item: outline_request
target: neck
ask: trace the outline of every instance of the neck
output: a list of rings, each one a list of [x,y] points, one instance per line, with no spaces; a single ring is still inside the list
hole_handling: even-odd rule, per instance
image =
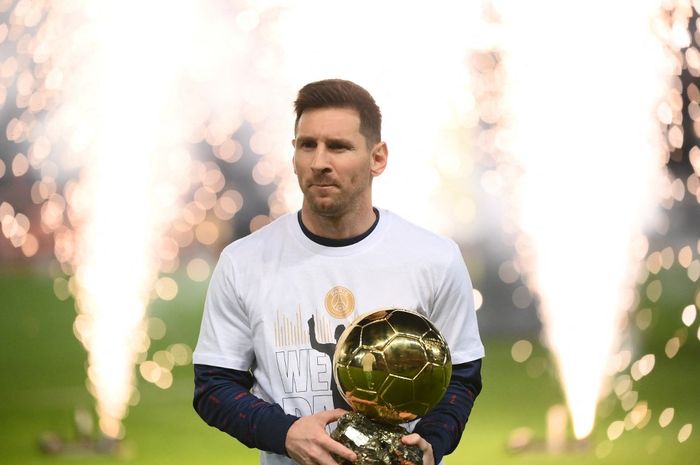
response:
[[[316,213],[312,211],[304,204],[301,211],[301,218],[305,227],[314,234],[318,236],[330,239],[345,239],[358,236],[366,232],[374,223],[377,217],[371,205],[367,208],[357,212],[340,216],[327,215],[327,216]]]

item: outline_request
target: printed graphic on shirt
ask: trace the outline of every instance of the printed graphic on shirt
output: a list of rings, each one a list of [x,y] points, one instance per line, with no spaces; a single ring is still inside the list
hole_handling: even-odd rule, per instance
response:
[[[275,352],[276,362],[279,380],[284,392],[281,404],[286,413],[297,415],[307,415],[335,408],[351,410],[338,391],[332,372],[332,362],[337,342],[345,328],[345,324],[337,324],[317,314],[311,316],[302,326],[300,309],[290,318],[278,312],[275,324],[275,341],[278,348],[283,349]],[[298,348],[305,346],[311,348]]]
[[[309,345],[309,336],[306,327],[306,323],[302,321],[302,313],[300,308],[298,307],[294,315],[290,317],[278,311],[276,317],[274,324],[274,339],[276,347]]]
[[[355,306],[355,299],[353,293],[348,289],[342,286],[334,286],[326,295],[324,301],[325,307],[328,313],[334,318],[341,319],[346,317],[353,313]]]
[[[329,389],[332,377],[332,373],[326,355],[310,349],[279,351],[275,353],[280,382],[283,392],[281,405],[286,413],[298,416],[304,416],[325,410],[333,409],[333,397]]]
[[[309,347],[310,343],[308,324],[302,315],[301,309],[297,308],[293,315],[289,316],[283,312],[277,311],[273,325],[274,335],[274,343],[277,348],[303,346]],[[337,336],[333,337],[336,329],[336,323],[325,317],[316,314],[315,319],[315,325],[316,337],[319,341],[336,343]]]
[[[308,321],[310,341],[312,349],[327,355],[332,371],[332,362],[337,342],[345,329],[345,325],[341,324],[337,325],[334,332],[334,342],[330,343],[322,343],[317,340],[316,336],[314,316],[312,316]],[[333,404],[335,408],[340,408],[349,409],[348,405],[340,394],[331,371],[331,388],[333,399]]]

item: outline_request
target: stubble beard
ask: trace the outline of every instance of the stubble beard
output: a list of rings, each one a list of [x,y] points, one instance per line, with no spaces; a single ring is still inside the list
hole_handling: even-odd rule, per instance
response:
[[[316,215],[326,218],[340,218],[345,212],[349,210],[349,201],[346,196],[341,193],[337,196],[318,196],[307,192],[306,198],[310,211]]]
[[[351,191],[344,190],[340,186],[338,191],[331,194],[322,196],[315,193],[309,188],[304,193],[306,202],[310,211],[314,214],[327,219],[339,219],[348,213],[358,209],[359,207],[362,190],[355,184],[355,188]],[[351,182],[351,186],[355,183]]]

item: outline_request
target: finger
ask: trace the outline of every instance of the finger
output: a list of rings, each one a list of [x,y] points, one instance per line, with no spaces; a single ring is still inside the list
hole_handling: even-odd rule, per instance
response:
[[[325,425],[326,424],[336,421],[348,411],[338,408],[333,410],[320,412],[317,414],[319,419],[323,421]]]
[[[402,441],[404,444],[411,445],[419,445],[419,448],[420,446],[422,450],[424,450],[424,446],[427,445],[427,441],[423,440],[423,439],[419,434],[415,433],[411,433],[402,437]],[[426,444],[422,445],[421,447],[421,441]]]
[[[322,445],[329,453],[334,454],[347,460],[350,462],[354,462],[357,458],[357,455],[350,449],[345,446],[340,442],[336,441],[329,437],[326,437],[323,441]]]
[[[431,444],[428,442],[417,433],[413,433],[402,437],[402,442],[407,445],[414,445],[418,447],[423,453],[423,465],[434,465],[434,457]]]

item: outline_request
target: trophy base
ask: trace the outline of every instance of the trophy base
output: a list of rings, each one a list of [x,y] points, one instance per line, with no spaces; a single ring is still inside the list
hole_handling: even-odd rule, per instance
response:
[[[337,428],[331,433],[331,437],[353,451],[357,454],[357,460],[352,463],[342,458],[334,456],[335,460],[341,465],[422,465],[422,452],[418,446],[402,444],[401,438],[408,433],[402,426],[386,424],[375,421],[360,413],[351,412],[342,416],[338,421]]]

